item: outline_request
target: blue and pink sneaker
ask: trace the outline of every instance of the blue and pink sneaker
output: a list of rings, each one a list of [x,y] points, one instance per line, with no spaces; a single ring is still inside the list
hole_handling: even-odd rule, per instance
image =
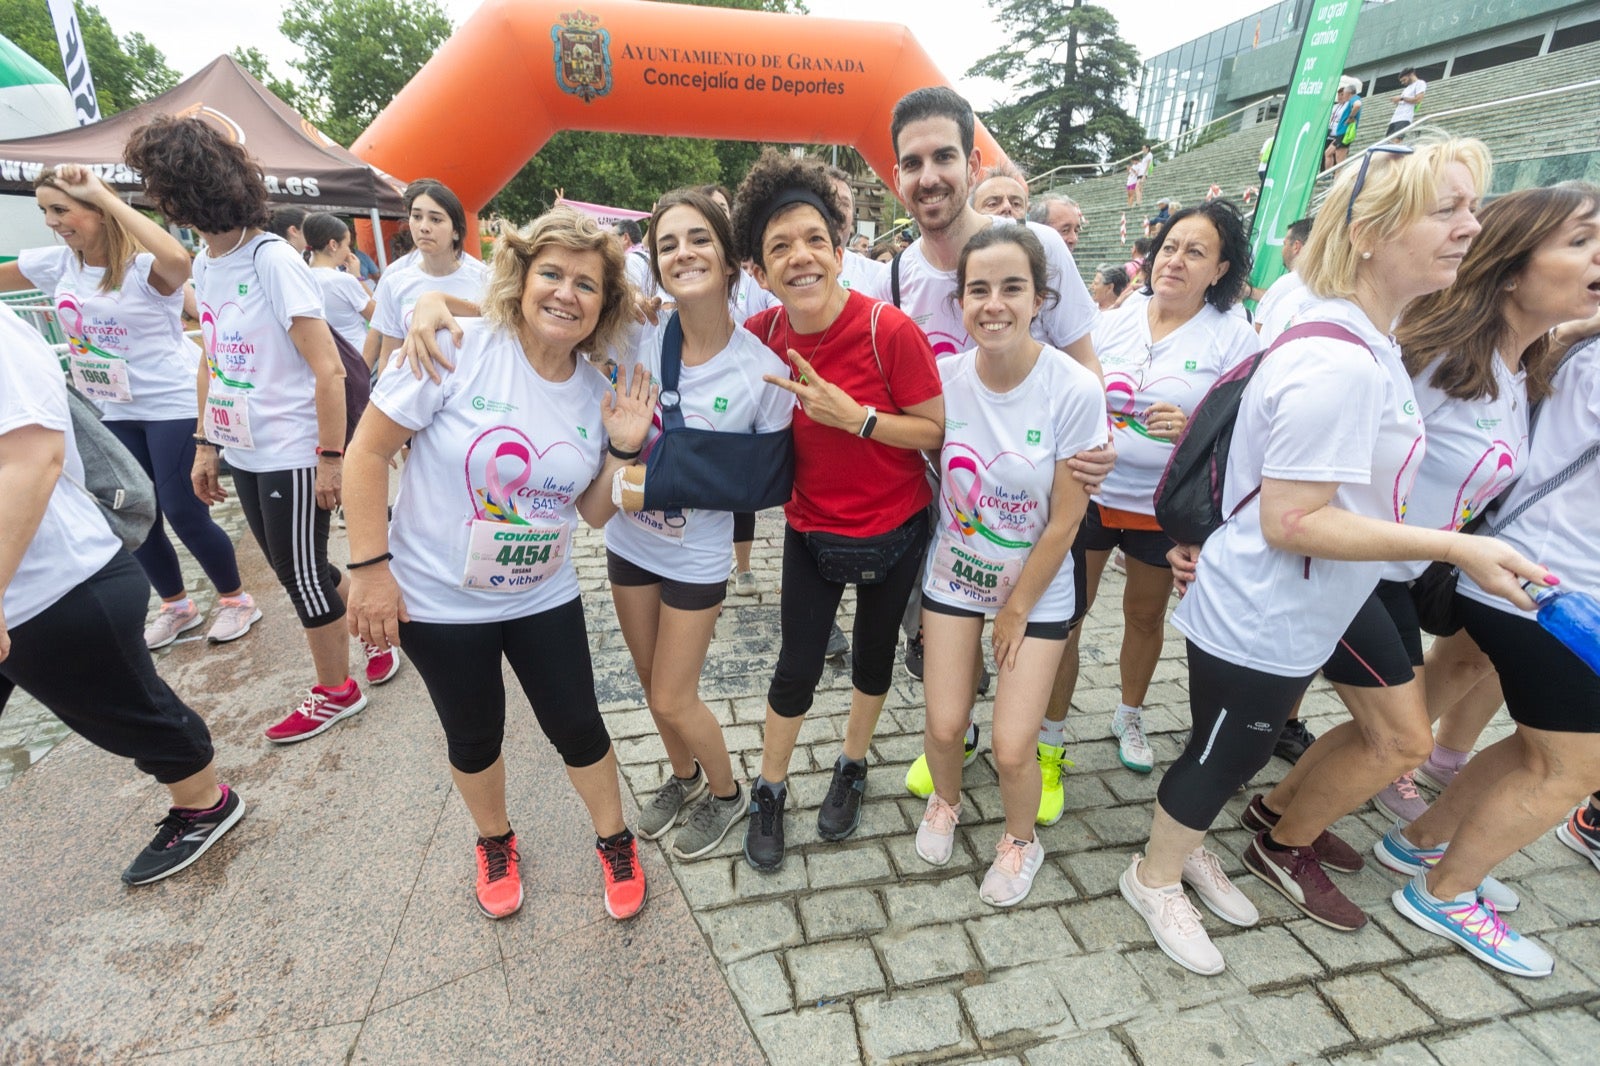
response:
[[[1413,875],[1437,865],[1446,850],[1447,844],[1426,849],[1412,844],[1403,836],[1400,826],[1395,826],[1376,842],[1373,849],[1376,857],[1382,865],[1398,873]],[[1498,912],[1509,913],[1516,911],[1520,905],[1520,898],[1513,889],[1491,876],[1486,876],[1478,887],[1477,896],[1493,905]]]
[[[1509,974],[1530,978],[1547,976],[1553,971],[1553,959],[1543,948],[1508,928],[1500,917],[1497,908],[1470,890],[1448,900],[1441,900],[1428,893],[1425,869],[1390,897],[1398,912],[1426,931],[1454,941],[1482,962]]]

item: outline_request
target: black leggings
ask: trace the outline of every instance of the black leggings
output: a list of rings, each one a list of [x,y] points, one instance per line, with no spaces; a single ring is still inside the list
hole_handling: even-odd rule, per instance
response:
[[[754,541],[756,516],[754,512],[734,512],[733,517],[733,543],[749,543]]]
[[[1190,702],[1193,730],[1186,749],[1165,773],[1156,793],[1161,808],[1176,821],[1192,830],[1207,831],[1226,802],[1270,760],[1276,740],[1292,709],[1309,686],[1314,674],[1296,678],[1279,676],[1233,664],[1207,653],[1189,641],[1187,645]]]
[[[802,534],[786,525],[783,555],[782,597],[780,601],[781,647],[767,702],[780,717],[802,717],[810,708],[825,665],[826,645],[845,586],[823,579]],[[922,509],[913,518],[917,533],[882,583],[857,586],[857,603],[852,645],[852,681],[854,688],[869,696],[880,696],[889,690],[899,635],[898,625],[912,590],[920,581],[928,528]]]
[[[543,612],[501,622],[475,623],[399,623],[401,644],[424,681],[445,732],[450,765],[461,772],[475,775],[489,768],[500,757],[505,727],[505,694],[501,658],[509,662],[531,704],[540,727],[569,767],[581,768],[601,761],[612,745],[597,705],[591,660],[581,599],[577,598]]]
[[[30,694],[79,735],[110,753],[132,759],[136,767],[165,785],[179,782],[207,768],[215,756],[206,723],[157,675],[142,633],[151,584],[132,556],[120,550],[107,565],[30,620],[10,630],[12,652],[0,665],[0,711],[15,686]]]
[[[249,528],[289,597],[304,629],[316,628],[339,620],[345,613],[345,606],[337,591],[340,581],[339,571],[326,560],[330,513],[316,505],[314,468],[257,473],[233,469],[233,482]]]

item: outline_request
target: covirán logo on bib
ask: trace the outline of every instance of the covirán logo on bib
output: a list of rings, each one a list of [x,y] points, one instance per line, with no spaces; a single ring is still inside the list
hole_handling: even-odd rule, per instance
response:
[[[554,59],[556,79],[560,88],[566,93],[577,96],[587,103],[610,92],[613,84],[611,58],[609,52],[610,31],[600,27],[600,18],[580,11],[560,14],[561,21],[552,27],[551,35],[555,50]]]

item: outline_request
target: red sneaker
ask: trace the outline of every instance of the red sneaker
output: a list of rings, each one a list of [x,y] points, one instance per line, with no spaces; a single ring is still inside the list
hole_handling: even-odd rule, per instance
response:
[[[604,899],[606,912],[615,919],[624,920],[637,914],[646,901],[647,893],[644,875],[638,856],[637,841],[629,832],[623,841],[610,843],[602,842],[598,844],[596,850],[601,862],[604,884]]]
[[[504,842],[479,836],[476,846],[476,864],[477,868],[476,897],[478,905],[483,914],[492,919],[501,919],[516,913],[524,902],[519,864],[521,859],[516,849],[516,838],[513,833],[509,840]]]
[[[393,678],[400,668],[401,656],[399,648],[393,647],[385,650],[363,641],[362,644],[365,655],[365,675],[368,682],[373,685],[382,684]]]
[[[276,743],[291,743],[305,740],[324,732],[337,722],[359,712],[366,706],[367,700],[353,679],[348,679],[340,689],[329,689],[322,686],[313,686],[310,693],[298,708],[281,721],[265,730],[266,738]]]

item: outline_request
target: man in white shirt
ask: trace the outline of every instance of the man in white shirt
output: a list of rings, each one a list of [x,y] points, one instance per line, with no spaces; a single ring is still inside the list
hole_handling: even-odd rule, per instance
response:
[[[972,206],[982,214],[1019,220],[1027,216],[1029,204],[1029,193],[1025,177],[1019,169],[1007,162],[986,168],[983,172],[981,180],[973,187],[970,199]]]
[[[1416,108],[1423,98],[1427,85],[1417,74],[1414,67],[1406,67],[1399,75],[1402,91],[1391,99],[1396,105],[1389,125],[1385,136],[1401,139],[1395,135],[1415,121]]]
[[[1293,321],[1300,308],[1311,296],[1293,267],[1309,236],[1313,221],[1310,217],[1292,222],[1285,234],[1281,254],[1286,271],[1263,293],[1258,294],[1254,321],[1264,349],[1272,343]]]
[[[840,285],[848,290],[857,290],[874,299],[882,299],[887,267],[845,246],[839,280]],[[847,173],[836,166],[826,166],[825,172],[835,190],[845,224],[839,235],[841,245],[849,244],[855,219],[854,193]]]
[[[1059,233],[1070,251],[1074,253],[1086,219],[1080,205],[1069,197],[1052,193],[1039,198],[1028,210],[1027,217],[1030,221],[1040,223]]]

